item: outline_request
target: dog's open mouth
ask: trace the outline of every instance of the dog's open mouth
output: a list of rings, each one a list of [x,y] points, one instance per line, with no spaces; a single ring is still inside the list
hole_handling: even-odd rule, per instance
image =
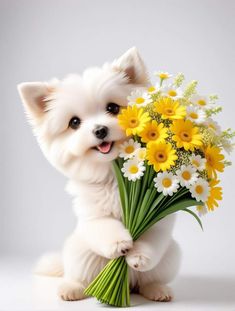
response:
[[[98,145],[95,147],[93,148],[95,149],[102,153],[103,154],[108,154],[111,150],[113,146],[114,142],[103,142],[99,145]]]

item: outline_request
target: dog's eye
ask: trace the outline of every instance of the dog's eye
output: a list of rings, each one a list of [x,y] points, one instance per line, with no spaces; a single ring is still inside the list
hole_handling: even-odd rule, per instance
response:
[[[81,122],[81,120],[77,117],[73,117],[69,122],[69,127],[70,127],[75,130],[78,128]]]
[[[117,115],[118,114],[120,110],[120,106],[118,104],[114,103],[108,103],[106,109],[108,112],[114,115]]]

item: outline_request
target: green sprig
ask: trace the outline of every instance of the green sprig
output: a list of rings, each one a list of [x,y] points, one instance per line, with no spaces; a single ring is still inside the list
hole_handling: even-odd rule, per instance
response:
[[[220,106],[216,106],[218,107],[208,109],[207,111],[206,109],[206,113],[207,117],[212,117],[210,116],[215,115],[221,112],[222,111],[222,107]]]
[[[196,93],[196,89],[198,82],[195,80],[194,80],[190,82],[186,87],[184,91],[183,97],[184,96],[186,98],[188,98],[192,96],[192,95]]]
[[[222,138],[225,138],[231,140],[235,137],[235,130],[234,132],[231,128],[227,128],[229,129],[223,131],[221,135]]]
[[[224,160],[223,163],[225,167],[231,166],[232,164],[232,162],[227,160]]]
[[[215,103],[219,98],[217,94],[211,94],[210,96],[209,94],[209,99],[210,103]]]
[[[181,86],[183,83],[185,79],[185,77],[183,73],[178,73],[174,79],[173,83],[177,88]]]

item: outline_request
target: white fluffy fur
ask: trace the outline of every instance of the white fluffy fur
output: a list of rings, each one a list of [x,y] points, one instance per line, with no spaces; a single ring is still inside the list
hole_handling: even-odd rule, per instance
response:
[[[179,248],[172,238],[172,232],[175,216],[167,217],[149,230],[137,241],[133,243],[132,238],[121,222],[121,211],[117,186],[111,166],[111,161],[118,155],[118,144],[125,139],[124,134],[119,128],[116,117],[109,114],[105,111],[107,103],[113,102],[126,107],[126,98],[133,88],[149,85],[148,76],[144,65],[136,49],[132,48],[111,64],[106,64],[101,68],[93,68],[86,70],[82,76],[72,75],[61,81],[55,79],[48,82],[21,83],[18,88],[26,111],[42,150],[46,157],[53,166],[70,179],[66,190],[74,197],[74,208],[78,221],[75,231],[67,240],[63,251],[62,264],[57,256],[44,257],[37,266],[37,273],[58,276],[63,275],[63,281],[58,291],[61,298],[65,300],[76,300],[84,298],[83,290],[103,268],[110,258],[114,258],[127,254],[126,258],[130,268],[130,278],[131,288],[152,300],[167,301],[173,297],[171,291],[165,284],[172,280],[176,274],[178,269],[180,256]],[[94,136],[92,131],[97,124],[108,126],[109,133],[105,140],[115,142],[111,152],[107,154],[103,154],[92,148],[102,142]],[[75,130],[68,127],[69,120],[74,116],[78,116],[82,121],[80,128]]]

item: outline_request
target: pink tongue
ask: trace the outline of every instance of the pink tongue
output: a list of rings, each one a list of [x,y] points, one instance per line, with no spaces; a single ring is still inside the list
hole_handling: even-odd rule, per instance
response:
[[[108,153],[110,151],[111,147],[111,143],[109,142],[103,142],[103,143],[97,146],[98,150],[103,153]]]

